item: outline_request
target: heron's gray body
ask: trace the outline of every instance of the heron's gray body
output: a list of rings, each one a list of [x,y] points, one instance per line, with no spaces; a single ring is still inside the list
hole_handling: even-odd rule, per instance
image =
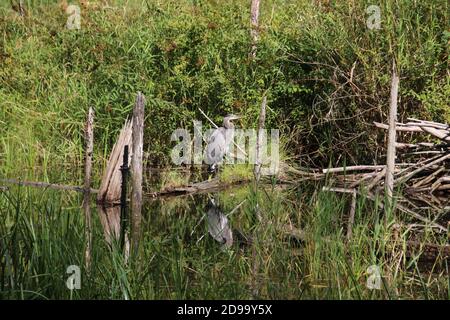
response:
[[[205,161],[209,166],[210,171],[216,171],[218,164],[222,163],[225,156],[229,153],[231,144],[232,144],[234,137],[234,125],[231,121],[240,118],[237,116],[233,115],[229,115],[224,118],[223,127],[220,127],[213,131],[207,140],[207,144],[205,157]]]

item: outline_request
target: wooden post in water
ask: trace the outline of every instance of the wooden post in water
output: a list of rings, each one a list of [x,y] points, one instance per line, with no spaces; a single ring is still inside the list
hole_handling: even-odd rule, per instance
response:
[[[389,121],[388,141],[387,156],[386,171],[385,184],[385,188],[387,196],[387,200],[392,204],[392,200],[394,185],[394,171],[395,167],[396,147],[396,132],[397,110],[398,93],[399,85],[399,78],[397,74],[396,68],[395,61],[393,61],[392,71],[391,90],[390,98]]]
[[[131,217],[132,223],[132,250],[136,251],[138,247],[140,235],[140,228],[142,217],[142,186],[143,164],[143,145],[144,123],[145,96],[140,92],[138,92],[133,112],[132,137],[132,143],[133,153],[131,162],[132,180],[132,186],[131,209],[132,213]]]
[[[256,204],[255,209],[256,222],[257,224],[255,228],[254,235],[254,240],[252,246],[252,292],[253,298],[258,299],[260,290],[259,277],[258,277],[260,266],[260,262],[257,250],[257,243],[259,239],[259,231],[263,227],[261,224],[263,221],[259,204],[259,198],[258,191],[260,178],[261,174],[262,158],[261,151],[263,140],[266,112],[266,105],[267,101],[266,94],[264,94],[261,106],[258,124],[256,147],[255,163],[254,167],[255,183]]]
[[[120,168],[122,180],[121,185],[120,205],[121,209],[120,214],[121,231],[120,238],[120,244],[122,249],[124,249],[125,242],[126,232],[128,225],[127,200],[127,180],[129,168],[128,164],[129,154],[129,146],[125,144],[123,154],[123,163]]]
[[[84,137],[85,143],[85,155],[84,178],[84,186],[83,209],[85,217],[85,227],[86,241],[85,258],[86,268],[89,269],[91,262],[92,234],[92,227],[90,205],[91,183],[92,165],[93,143],[93,128],[94,114],[93,109],[91,106],[88,111],[85,127]]]

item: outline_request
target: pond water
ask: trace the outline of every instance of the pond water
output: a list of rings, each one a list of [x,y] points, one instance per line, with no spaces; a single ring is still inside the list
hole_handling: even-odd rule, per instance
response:
[[[137,251],[130,251],[129,225],[126,230],[123,249],[120,244],[120,207],[102,208],[92,203],[91,249],[86,253],[86,236],[80,194],[19,187],[0,193],[3,221],[0,225],[2,233],[1,295],[5,298],[103,298],[126,299],[248,299],[257,298],[280,299],[439,298],[447,297],[448,274],[433,265],[432,270],[425,270],[385,238],[383,218],[370,200],[358,199],[351,241],[346,239],[349,200],[347,196],[320,192],[320,183],[305,183],[301,185],[286,187],[268,185],[256,191],[251,184],[222,190],[218,192],[155,199],[146,198],[143,209],[142,233]],[[68,276],[66,268],[72,264],[80,267],[83,278],[80,290],[68,290],[65,281]],[[86,254],[90,257],[90,264],[86,266]]]

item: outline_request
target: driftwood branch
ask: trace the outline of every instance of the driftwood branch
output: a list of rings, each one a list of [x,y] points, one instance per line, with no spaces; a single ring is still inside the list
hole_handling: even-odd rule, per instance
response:
[[[430,123],[418,120],[415,122],[409,122],[405,124],[396,122],[396,131],[403,132],[412,132],[427,133],[437,138],[446,142],[450,142],[450,130],[447,125],[440,124],[436,123]],[[385,124],[374,122],[375,126],[382,129],[389,130],[389,126]],[[430,144],[427,145],[430,146]]]
[[[353,171],[367,171],[380,170],[385,168],[385,166],[383,165],[360,165],[356,166],[340,167],[324,169],[322,171],[324,174],[331,173],[350,172]]]
[[[392,68],[391,94],[390,101],[389,120],[388,141],[387,154],[386,165],[385,186],[388,199],[391,200],[393,194],[394,182],[395,159],[396,157],[396,132],[397,110],[398,95],[399,83],[399,78],[396,71],[395,61]]]
[[[406,176],[402,177],[399,181],[399,183],[403,183],[405,182],[415,175],[434,165],[438,164],[448,159],[450,159],[450,153],[449,153],[433,161],[428,163],[409,173]]]

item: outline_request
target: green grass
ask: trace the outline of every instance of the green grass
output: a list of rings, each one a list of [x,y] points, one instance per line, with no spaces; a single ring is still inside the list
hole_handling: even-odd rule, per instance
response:
[[[189,179],[189,175],[186,175],[186,172],[168,171],[166,171],[162,173],[160,177],[161,181],[161,185],[160,189],[162,190],[167,189],[178,187],[185,186],[190,183]]]
[[[249,181],[253,179],[253,166],[249,164],[234,164],[232,165],[224,165],[220,170],[219,180],[226,183],[232,183],[236,181]]]

